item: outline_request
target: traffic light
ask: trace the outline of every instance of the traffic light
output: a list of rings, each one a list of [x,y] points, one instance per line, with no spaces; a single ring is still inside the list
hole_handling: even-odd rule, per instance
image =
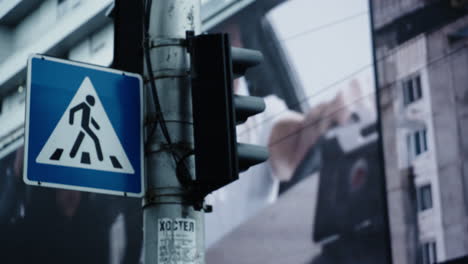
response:
[[[115,0],[111,6],[107,11],[107,16],[111,17],[114,21],[114,48],[112,68],[120,70],[143,74],[143,44],[144,29],[143,20],[144,14],[143,1]]]
[[[198,194],[203,197],[211,192],[224,186],[238,179],[239,172],[245,171],[251,166],[265,161],[268,157],[268,152],[266,147],[237,142],[236,126],[246,121],[248,117],[265,111],[265,104],[263,99],[258,97],[234,95],[234,79],[245,74],[248,68],[255,66],[263,60],[263,56],[259,51],[237,48],[231,48],[228,34],[222,34],[207,34],[196,36],[188,34],[188,47],[191,57],[191,65],[192,105],[193,111],[196,177],[197,189]]]

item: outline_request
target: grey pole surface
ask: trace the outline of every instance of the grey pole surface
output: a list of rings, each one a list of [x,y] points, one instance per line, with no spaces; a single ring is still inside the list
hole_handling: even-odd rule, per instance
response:
[[[190,82],[188,74],[190,65],[187,50],[185,45],[186,31],[194,31],[197,35],[201,30],[200,13],[200,0],[153,0],[151,8],[149,30],[150,60],[161,107],[161,111],[171,139],[172,145],[168,145],[160,127],[152,128],[157,116],[153,101],[150,85],[146,85],[146,116],[149,121],[146,128],[147,138],[145,163],[146,175],[146,192],[143,201],[144,263],[148,264],[159,263],[190,264],[194,263],[201,264],[205,263],[204,256],[204,224],[203,211],[197,211],[186,199],[186,190],[178,179],[176,172],[176,164],[173,153],[181,157],[193,149],[193,128],[191,104]],[[194,168],[193,155],[185,160],[190,176],[194,178]],[[145,80],[150,80],[149,73],[145,66]]]

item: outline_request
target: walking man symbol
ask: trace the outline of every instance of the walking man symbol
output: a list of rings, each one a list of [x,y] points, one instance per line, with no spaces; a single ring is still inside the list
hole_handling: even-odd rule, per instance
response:
[[[70,157],[73,158],[75,157],[84,138],[86,133],[93,140],[96,150],[99,161],[103,161],[103,156],[101,147],[99,139],[90,127],[91,123],[95,129],[99,130],[100,128],[98,124],[95,119],[91,117],[91,107],[93,107],[95,103],[95,98],[91,95],[86,95],[86,101],[79,104],[70,109],[69,122],[70,125],[73,125],[75,115],[78,111],[82,111],[81,123],[82,131],[80,131],[76,139],[70,152]]]
[[[108,171],[122,173],[134,173],[133,167],[107,115],[99,96],[89,78],[86,77],[75,94],[65,110],[63,111],[60,119],[37,157],[37,162],[47,164],[70,167],[75,167],[94,170]]]

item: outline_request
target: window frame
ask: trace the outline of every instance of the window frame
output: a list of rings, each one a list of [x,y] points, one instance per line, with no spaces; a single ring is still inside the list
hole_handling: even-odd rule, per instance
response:
[[[424,264],[436,264],[437,262],[437,244],[435,240],[429,240],[431,241],[426,241],[422,243],[421,244],[421,263]]]
[[[408,153],[410,160],[412,160],[428,151],[427,134],[427,129],[425,126],[424,128],[416,130],[409,132],[406,136],[406,141]]]
[[[405,107],[409,105],[422,99],[423,97],[421,78],[421,74],[416,74],[404,79],[401,83],[403,98],[403,106]]]
[[[431,183],[427,183],[417,187],[417,209],[419,213],[429,210],[433,208],[433,196],[432,187]]]

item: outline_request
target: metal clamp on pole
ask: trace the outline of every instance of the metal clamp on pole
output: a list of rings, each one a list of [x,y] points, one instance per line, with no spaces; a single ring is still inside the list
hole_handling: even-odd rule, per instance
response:
[[[234,79],[243,75],[249,68],[259,64],[264,58],[259,51],[237,48],[231,48],[228,34],[205,34],[197,36],[189,32],[187,39],[191,60],[192,105],[193,109],[196,179],[195,181],[198,195],[202,197],[238,179],[238,174],[254,165],[265,161],[268,157],[267,147],[237,143],[236,125],[243,123],[251,116],[263,112],[266,104],[262,98],[256,97],[234,95]],[[217,124],[214,129],[209,129],[213,124]]]

